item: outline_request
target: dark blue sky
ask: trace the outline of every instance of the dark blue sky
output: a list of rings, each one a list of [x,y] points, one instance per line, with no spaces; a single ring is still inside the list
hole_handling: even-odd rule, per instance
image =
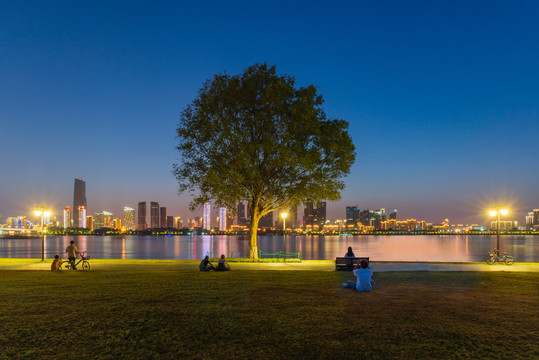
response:
[[[316,84],[324,97],[327,116],[348,120],[358,156],[341,202],[328,205],[330,218],[343,218],[345,205],[357,205],[361,208],[399,208],[399,218],[415,217],[436,223],[447,217],[453,222],[485,222],[488,204],[507,203],[512,207],[512,218],[523,222],[523,213],[539,206],[539,110],[539,1],[344,1],[331,5],[327,2],[196,2],[90,1],[4,1],[0,1],[0,148],[3,159],[0,172],[0,212],[4,217],[28,214],[35,203],[48,203],[57,211],[72,203],[73,178],[86,179],[89,213],[108,209],[119,216],[124,205],[135,207],[139,201],[157,201],[168,208],[169,215],[192,216],[187,209],[188,197],[178,196],[171,168],[176,159],[175,130],[180,111],[195,97],[204,80],[219,72],[238,73],[256,61],[277,65],[278,72],[294,75],[298,85]]]

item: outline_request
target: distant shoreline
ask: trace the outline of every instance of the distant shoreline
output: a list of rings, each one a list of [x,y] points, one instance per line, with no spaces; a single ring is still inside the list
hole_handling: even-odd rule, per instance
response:
[[[366,233],[354,232],[328,233],[308,232],[310,233],[286,233],[286,236],[378,236],[431,236],[435,235],[442,236],[496,236],[496,232],[438,232],[428,231],[406,232],[393,232],[381,231],[379,232],[370,232]],[[248,233],[237,232],[233,233],[223,232],[216,232],[210,233],[202,232],[196,233],[172,231],[142,232],[130,232],[124,233],[123,232],[112,232],[90,233],[80,233],[76,232],[70,233],[46,233],[44,237],[51,236],[152,236],[156,237],[177,236],[232,236],[249,237]],[[9,234],[0,234],[0,239],[40,239],[42,235],[38,234],[22,235],[24,234]],[[514,236],[518,235],[523,236],[539,236],[539,232],[529,231],[511,231],[509,232],[500,232],[500,236]],[[258,236],[283,236],[283,232],[258,232]]]

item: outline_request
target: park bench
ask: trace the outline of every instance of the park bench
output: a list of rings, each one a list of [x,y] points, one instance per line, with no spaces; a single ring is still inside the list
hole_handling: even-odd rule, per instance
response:
[[[335,261],[335,266],[336,270],[353,270],[353,269],[358,262],[362,260],[367,260],[365,261],[369,262],[369,257],[359,257],[349,258],[341,257],[337,257]]]

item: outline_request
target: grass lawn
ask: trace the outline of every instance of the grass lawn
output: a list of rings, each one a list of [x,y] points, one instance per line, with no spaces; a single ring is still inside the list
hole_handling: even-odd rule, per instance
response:
[[[193,270],[137,270],[76,272],[18,271],[0,271],[0,359],[60,359],[148,359],[152,358],[239,359],[313,358],[317,359],[458,358],[539,358],[539,273],[471,272],[393,272],[375,273],[376,287],[370,294],[342,288],[340,284],[352,275],[348,272],[284,271],[241,271],[201,273]]]

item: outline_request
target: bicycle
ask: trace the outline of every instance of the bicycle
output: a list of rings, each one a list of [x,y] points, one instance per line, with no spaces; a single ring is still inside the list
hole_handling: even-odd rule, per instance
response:
[[[90,266],[89,262],[90,256],[86,255],[86,251],[80,253],[81,259],[75,264],[74,268],[76,269],[78,265],[82,262],[81,266],[82,270],[90,270]],[[66,260],[67,261],[62,261],[59,268],[61,270],[69,270],[73,269],[72,265],[70,261]]]
[[[487,257],[486,262],[487,264],[491,265],[498,262],[500,263],[504,263],[506,265],[510,265],[514,264],[515,260],[515,257],[507,255],[507,252],[503,252],[503,256],[499,258],[498,251],[499,250],[494,250],[493,252],[489,252],[489,256]]]

